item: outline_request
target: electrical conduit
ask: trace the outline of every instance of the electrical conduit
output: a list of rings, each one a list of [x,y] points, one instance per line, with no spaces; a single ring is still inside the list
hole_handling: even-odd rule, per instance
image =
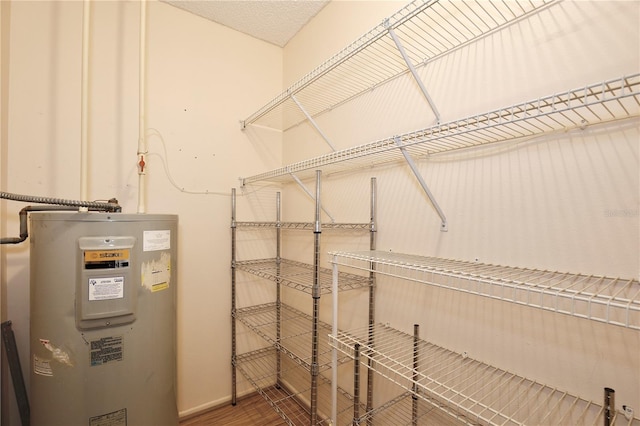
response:
[[[19,212],[20,222],[20,232],[19,237],[0,238],[0,244],[17,244],[25,241],[28,236],[27,223],[27,213],[33,211],[54,211],[77,210],[78,207],[85,211],[91,210],[94,211],[121,212],[121,208],[116,199],[112,199],[107,202],[96,202],[80,201],[46,197],[23,195],[4,192],[0,192],[0,198],[16,201],[37,203],[44,204],[50,204],[44,206],[26,207]]]

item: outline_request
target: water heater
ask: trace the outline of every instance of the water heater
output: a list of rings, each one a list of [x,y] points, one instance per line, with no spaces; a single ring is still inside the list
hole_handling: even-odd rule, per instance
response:
[[[48,212],[31,214],[30,249],[31,276],[30,311],[30,390],[31,424],[35,426],[173,426],[178,424],[176,401],[176,305],[177,215],[163,215],[76,212],[70,213]]]

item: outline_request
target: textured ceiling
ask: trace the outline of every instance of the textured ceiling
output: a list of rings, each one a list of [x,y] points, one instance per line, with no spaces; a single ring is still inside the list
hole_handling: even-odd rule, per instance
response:
[[[312,18],[327,4],[330,0],[161,0],[161,1],[257,38],[282,47]]]

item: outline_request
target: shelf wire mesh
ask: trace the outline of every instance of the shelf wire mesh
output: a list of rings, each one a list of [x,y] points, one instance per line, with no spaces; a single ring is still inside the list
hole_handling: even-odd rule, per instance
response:
[[[315,223],[311,222],[263,222],[257,221],[255,222],[236,222],[236,226],[239,228],[276,228],[298,230],[315,230]],[[371,223],[336,223],[329,222],[320,224],[323,230],[335,229],[350,230],[364,230],[368,231],[371,227]]]
[[[314,268],[313,265],[286,259],[281,259],[280,268],[280,273],[278,273],[278,267],[276,259],[261,259],[240,261],[236,262],[236,269],[282,284],[287,287],[301,291],[312,295],[313,289]],[[342,291],[365,287],[369,285],[368,277],[347,273],[341,272],[339,290]],[[332,292],[332,273],[331,269],[319,267],[320,275],[319,285],[321,294],[327,294]]]
[[[281,304],[281,334],[279,340],[277,333],[278,316],[276,302],[237,309],[236,318],[276,348],[307,370],[311,370],[311,354],[310,350],[312,341],[312,325],[313,317],[285,304]],[[324,371],[331,367],[332,353],[326,337],[331,331],[331,325],[319,321],[318,328],[318,334],[324,338],[319,339],[318,358],[318,371]],[[345,362],[349,359],[345,357],[338,359],[339,363]]]
[[[309,371],[294,363],[282,361],[280,371],[276,359],[277,352],[276,348],[266,348],[239,355],[236,360],[236,365],[241,374],[283,419],[289,426],[308,426],[310,421],[309,400],[311,389]],[[331,390],[330,381],[322,375],[318,375],[318,426],[325,425],[330,425],[331,401]],[[338,424],[346,424],[350,421],[353,410],[353,397],[343,389],[339,388],[337,404]]]
[[[379,274],[472,294],[587,319],[599,322],[640,330],[640,282],[636,279],[611,278],[607,277],[503,266],[379,251],[367,251],[365,252],[331,252],[337,264],[361,270],[371,271],[371,265],[375,265],[375,272]]]
[[[412,414],[413,406],[413,392],[405,392],[366,413],[359,418],[359,424],[389,425],[400,426],[440,426],[447,425],[451,426],[468,424],[461,419],[453,419],[440,412],[438,408],[442,409],[442,405],[436,401],[421,399],[416,400],[418,408],[415,419]]]
[[[243,179],[244,184],[265,181],[288,181],[292,172],[301,180],[311,178],[317,169],[323,169],[325,173],[330,173],[368,167],[400,161],[403,157],[399,144],[416,159],[426,158],[431,155],[480,146],[496,142],[529,137],[555,131],[563,131],[595,124],[630,118],[637,118],[640,114],[640,74],[634,74],[527,101],[489,112],[435,125],[430,127],[322,155]]]
[[[385,83],[407,73],[408,67],[388,33],[389,29],[394,29],[414,67],[420,67],[446,53],[458,48],[527,16],[550,4],[554,0],[533,0],[516,2],[504,0],[496,0],[489,2],[478,0],[461,2],[430,0],[417,0],[410,3],[307,74],[242,122],[245,126],[253,123],[269,127],[286,130],[306,120],[305,115],[291,98],[293,94],[311,116],[315,117]]]
[[[309,416],[308,409],[296,398],[295,393],[288,390],[279,383],[277,379],[277,374],[276,353],[274,348],[266,348],[237,356],[236,366],[246,380],[250,382],[254,388],[285,421],[290,426],[301,424],[308,420]]]
[[[569,394],[563,391],[480,362],[422,340],[414,341],[414,337],[385,325],[379,324],[330,335],[330,344],[339,351],[354,358],[353,346],[359,343],[361,357],[372,361],[375,372],[407,390],[418,397],[441,409],[452,417],[468,424],[497,425],[582,424],[602,424],[604,408],[599,404]],[[414,350],[418,353],[418,369],[413,368]],[[621,416],[612,422],[622,424],[627,421]],[[370,334],[374,336],[373,343],[369,343]],[[632,420],[627,423],[636,425],[638,421]]]

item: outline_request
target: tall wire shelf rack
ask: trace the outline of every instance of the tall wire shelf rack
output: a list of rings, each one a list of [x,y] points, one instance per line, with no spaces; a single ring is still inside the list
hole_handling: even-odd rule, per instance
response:
[[[316,173],[316,210],[314,222],[286,222],[281,220],[280,192],[276,194],[276,220],[272,222],[244,222],[236,220],[236,191],[232,189],[232,368],[232,404],[236,404],[238,371],[283,419],[287,425],[321,425],[330,424],[335,406],[341,419],[349,416],[354,403],[353,398],[347,391],[338,388],[333,399],[331,382],[332,350],[326,337],[333,327],[319,319],[319,304],[321,295],[367,287],[372,294],[371,277],[347,273],[340,273],[341,285],[333,288],[333,272],[329,269],[320,267],[320,236],[324,229],[369,232],[370,247],[375,250],[375,177],[371,181],[371,215],[368,223],[333,223],[321,224],[320,219],[320,172]],[[237,260],[237,233],[238,229],[273,229],[276,239],[276,254],[275,258]],[[276,301],[237,308],[238,272],[248,273],[276,285]],[[313,262],[307,263],[281,258],[282,230],[297,230],[312,231],[314,238]],[[238,324],[242,324],[269,345],[261,349],[240,353],[236,336]],[[281,301],[283,288],[289,288],[311,296],[312,307],[310,315]],[[348,362],[349,357],[339,358],[338,363]]]

